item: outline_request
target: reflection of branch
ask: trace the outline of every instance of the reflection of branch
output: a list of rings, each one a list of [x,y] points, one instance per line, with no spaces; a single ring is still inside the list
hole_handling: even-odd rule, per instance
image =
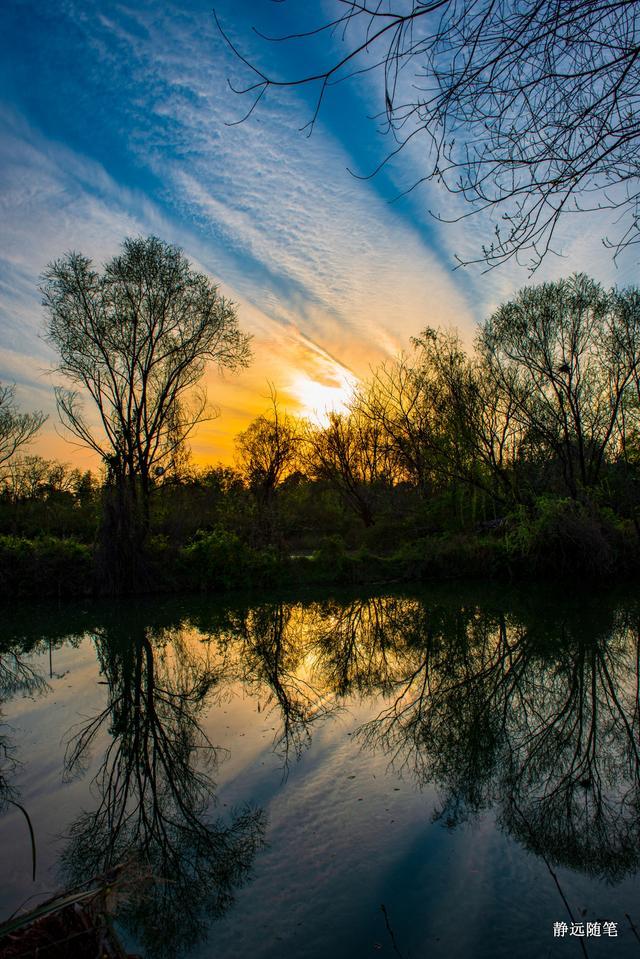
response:
[[[16,695],[33,696],[44,693],[50,688],[43,677],[36,672],[35,668],[25,661],[16,650],[11,650],[0,655],[0,700],[6,701]]]
[[[448,790],[441,814],[451,826],[501,796],[504,824],[518,836],[521,817],[509,816],[516,802],[529,827],[522,838],[529,845],[529,833],[536,835],[535,850],[544,849],[546,858],[613,879],[626,874],[639,861],[637,810],[640,804],[640,776],[638,688],[638,635],[623,622],[615,623],[606,643],[564,640],[551,657],[538,654],[526,628],[510,619],[478,611],[460,611],[441,636],[426,631],[421,644],[412,644],[410,657],[397,657],[386,683],[395,690],[390,703],[358,732],[366,745],[383,748],[395,768],[410,768],[420,784],[437,781]]]
[[[399,959],[403,959],[402,954],[398,948],[393,930],[391,926],[387,910],[384,904],[381,904],[381,910],[383,914],[387,931],[389,935],[394,951],[399,958]]]
[[[31,820],[25,808],[19,803],[11,798],[7,798],[6,801],[17,808],[23,815],[27,823],[30,837],[32,856],[32,881],[35,882],[36,876],[36,847],[35,836]]]
[[[299,640],[290,630],[291,609],[279,603],[272,606],[258,607],[246,618],[243,629],[246,645],[243,654],[243,680],[260,685],[265,684],[270,688],[269,702],[273,702],[281,717],[281,729],[275,738],[275,750],[281,750],[285,776],[288,771],[291,753],[298,760],[311,741],[310,725],[334,712],[338,706],[324,692],[301,675],[305,651]]]
[[[34,667],[24,660],[16,649],[11,649],[0,654],[0,701],[5,701],[18,694],[25,696],[35,696],[43,693],[50,688],[44,678],[37,673]],[[0,736],[0,810],[7,805],[12,805],[21,812],[26,821],[29,832],[32,860],[32,881],[36,880],[36,843],[32,822],[26,809],[16,798],[16,790],[9,784],[9,777],[19,763],[12,754],[13,748],[4,736]]]
[[[525,817],[514,799],[513,804],[514,808],[520,817],[527,830],[530,834],[534,845],[534,847],[543,860],[556,886],[566,908],[572,923],[575,923],[574,915],[558,879],[557,875],[552,868],[545,854],[543,849],[537,849],[535,836],[531,830]],[[586,947],[582,938],[578,938],[584,955],[588,956]]]

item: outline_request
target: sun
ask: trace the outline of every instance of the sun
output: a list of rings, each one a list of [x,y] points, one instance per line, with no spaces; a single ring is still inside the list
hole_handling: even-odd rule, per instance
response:
[[[330,413],[334,412],[341,413],[347,412],[349,402],[352,398],[357,382],[356,378],[347,371],[335,370],[332,374],[333,383],[321,382],[306,374],[301,373],[296,375],[290,386],[290,392],[300,405],[302,415],[323,424],[327,422]]]

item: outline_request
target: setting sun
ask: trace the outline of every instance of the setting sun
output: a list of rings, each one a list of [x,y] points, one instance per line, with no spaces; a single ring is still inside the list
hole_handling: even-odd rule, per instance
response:
[[[302,414],[316,420],[321,423],[326,421],[330,413],[334,412],[343,413],[347,411],[348,405],[357,384],[356,378],[346,371],[336,369],[336,380],[332,383],[325,383],[315,380],[304,374],[300,374],[295,377],[290,388],[290,392],[300,404]]]

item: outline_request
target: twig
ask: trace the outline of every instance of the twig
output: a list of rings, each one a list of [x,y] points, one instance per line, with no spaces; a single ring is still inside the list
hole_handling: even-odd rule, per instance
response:
[[[395,952],[400,959],[403,959],[402,954],[399,949],[396,942],[395,938],[394,933],[391,926],[386,908],[384,904],[381,904],[381,910],[384,916],[386,927],[388,932]]]
[[[625,913],[625,917],[626,917],[629,923],[633,933],[635,937],[640,944],[640,936],[636,927],[633,921],[628,913]]]
[[[13,800],[9,799],[8,802],[20,810],[26,819],[29,830],[31,843],[32,857],[32,881],[35,882],[36,876],[36,845],[34,832],[30,818],[25,808],[19,803]]]

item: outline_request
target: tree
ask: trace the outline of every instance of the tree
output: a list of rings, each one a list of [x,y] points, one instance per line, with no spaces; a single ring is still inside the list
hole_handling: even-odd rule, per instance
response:
[[[47,418],[42,412],[20,413],[15,401],[15,385],[0,385],[0,470],[5,466],[18,450],[29,442],[41,427]]]
[[[404,353],[396,358],[380,365],[373,373],[371,380],[362,387],[358,396],[358,405],[364,417],[376,426],[403,480],[407,481],[419,489],[423,495],[432,489],[434,472],[434,449],[438,456],[436,402],[430,370]]]
[[[270,415],[261,414],[252,421],[246,430],[235,437],[236,453],[239,469],[255,500],[257,511],[255,530],[259,539],[271,544],[279,538],[281,532],[276,497],[278,486],[293,472],[298,454],[300,442],[300,431],[298,422],[278,408],[276,391],[272,389],[271,394],[272,411]]]
[[[468,356],[457,332],[427,328],[413,342],[416,353],[415,365],[421,380],[430,386],[427,401],[431,408],[432,430],[424,438],[426,449],[431,451],[431,468],[446,484],[461,482],[468,488],[489,494],[494,503],[518,499],[516,468],[523,441],[523,428],[516,418],[516,406],[514,398],[504,391],[488,365],[481,356]]]
[[[121,254],[110,260],[99,274],[87,257],[74,252],[51,264],[43,276],[43,302],[48,314],[47,334],[60,355],[58,371],[91,398],[99,422],[96,429],[85,416],[79,389],[57,388],[56,395],[61,421],[75,438],[99,454],[107,470],[105,513],[102,541],[108,587],[117,591],[145,584],[144,548],[149,526],[149,497],[153,480],[172,462],[197,424],[211,415],[204,390],[198,388],[208,362],[215,362],[220,368],[233,369],[247,365],[250,354],[248,337],[239,330],[235,306],[223,298],[208,277],[193,270],[181,250],[154,237],[124,240]]]
[[[565,490],[575,499],[582,491],[597,484],[605,459],[619,437],[624,411],[632,422],[637,414],[634,406],[639,354],[632,346],[640,341],[640,299],[636,290],[608,291],[581,273],[565,280],[522,289],[513,300],[501,306],[482,326],[477,345],[493,379],[511,400],[514,418],[527,433],[531,444],[539,447],[543,459],[553,459],[560,467]]]
[[[424,171],[417,183],[432,179],[471,203],[470,211],[487,210],[501,214],[492,242],[485,244],[479,257],[492,266],[523,255],[534,269],[549,250],[557,223],[563,215],[583,209],[617,211],[618,235],[607,242],[615,252],[640,240],[640,122],[637,112],[640,73],[639,4],[623,0],[603,4],[597,0],[536,0],[334,0],[309,27],[285,36],[262,39],[308,42],[307,71],[290,78],[276,76],[266,65],[264,51],[252,62],[240,53],[217,21],[223,37],[254,78],[238,92],[255,96],[247,116],[269,88],[312,86],[318,93],[308,130],[312,129],[329,86],[369,71],[378,79],[379,110],[376,118],[394,142],[384,164],[417,138],[425,147]],[[343,45],[330,48],[331,37],[338,37]]]
[[[71,468],[66,464],[36,456],[16,457],[8,468],[4,487],[13,500],[39,500],[66,494],[72,497],[81,481],[82,475],[79,470]]]
[[[308,424],[305,439],[307,466],[314,479],[327,481],[338,493],[343,501],[359,518],[365,527],[374,526],[380,491],[392,489],[397,473],[382,425],[366,415],[358,404],[354,404],[348,414],[330,412],[326,426],[318,427]]]
[[[272,411],[270,416],[262,414],[255,418],[246,430],[240,433],[235,440],[238,464],[242,474],[260,504],[267,507],[272,501],[276,488],[292,470],[295,463],[299,444],[299,427],[295,420],[278,409],[276,393],[272,392]]]

